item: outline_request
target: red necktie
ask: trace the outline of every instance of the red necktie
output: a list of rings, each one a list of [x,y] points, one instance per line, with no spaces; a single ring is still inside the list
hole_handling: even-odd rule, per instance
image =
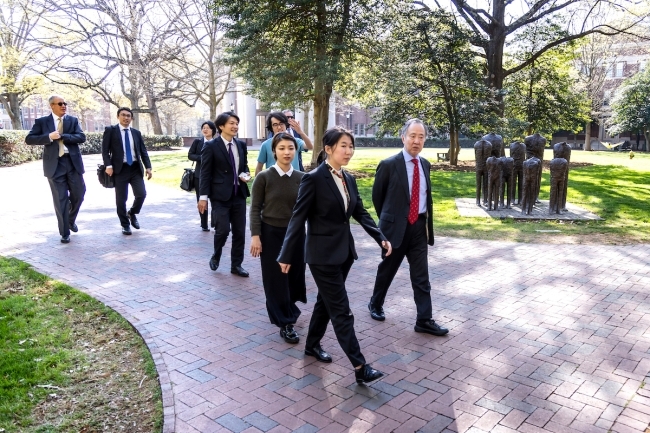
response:
[[[414,163],[413,177],[410,204],[408,220],[409,224],[413,224],[417,221],[419,214],[419,191],[420,187],[419,170],[419,165],[417,159],[413,159],[410,161]]]

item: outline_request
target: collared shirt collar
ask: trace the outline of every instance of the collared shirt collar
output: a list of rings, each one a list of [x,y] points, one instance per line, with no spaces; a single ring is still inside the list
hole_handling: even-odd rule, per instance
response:
[[[341,176],[343,175],[343,168],[341,167],[342,168],[338,170],[334,169],[327,161],[325,162],[331,171],[335,172]]]
[[[285,172],[276,164],[275,163],[272,167],[277,171],[280,176],[282,176],[286,175],[289,177],[291,176],[294,170],[293,166],[291,164],[289,170],[286,172]]]
[[[402,152],[404,157],[406,161],[411,161],[414,157],[409,154],[404,147],[403,149],[402,147]],[[415,158],[416,160],[417,158],[419,162],[419,153]]]

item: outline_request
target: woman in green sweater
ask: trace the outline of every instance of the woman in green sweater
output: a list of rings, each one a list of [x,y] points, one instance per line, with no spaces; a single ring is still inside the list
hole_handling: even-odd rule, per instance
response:
[[[280,327],[280,336],[288,343],[296,344],[300,341],[294,325],[301,312],[295,303],[299,301],[306,303],[305,267],[304,256],[304,231],[303,235],[302,248],[297,248],[293,255],[291,270],[285,275],[276,261],[280,251],[298,194],[298,188],[304,173],[293,169],[292,164],[297,147],[295,138],[289,133],[279,133],[274,136],[271,147],[276,164],[261,172],[257,175],[253,184],[250,210],[251,252],[252,257],[261,257],[262,276],[268,314],[272,324]]]

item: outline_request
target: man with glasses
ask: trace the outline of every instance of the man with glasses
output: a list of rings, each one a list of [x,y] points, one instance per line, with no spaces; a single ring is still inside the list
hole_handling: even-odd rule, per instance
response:
[[[43,160],[44,174],[47,178],[51,189],[62,244],[70,242],[70,232],[77,232],[76,219],[86,191],[83,175],[84,168],[79,145],[85,142],[86,138],[80,126],[77,118],[66,114],[67,104],[62,96],[52,95],[48,100],[52,113],[47,116],[36,119],[33,127],[25,139],[27,145],[44,145]]]
[[[265,168],[268,168],[276,163],[273,155],[271,145],[273,135],[277,134],[283,132],[287,132],[291,124],[297,133],[304,137],[304,140],[300,138],[296,138],[298,146],[296,150],[296,155],[292,161],[292,165],[295,170],[304,171],[304,169],[301,165],[299,155],[304,148],[309,149],[313,149],[313,145],[307,134],[304,133],[299,123],[294,120],[292,124],[285,114],[278,112],[271,112],[267,117],[266,127],[272,134],[272,136],[262,143],[259,153],[255,173],[256,175]]]
[[[118,124],[106,127],[103,135],[102,146],[102,155],[107,174],[114,178],[117,214],[121,224],[123,235],[132,235],[131,226],[140,230],[140,225],[136,215],[140,213],[146,196],[146,190],[144,180],[145,173],[148,181],[152,176],[152,166],[140,131],[130,127],[133,117],[132,109],[125,107],[120,107],[117,112]],[[126,206],[129,184],[133,190],[134,200],[131,208],[127,211]]]

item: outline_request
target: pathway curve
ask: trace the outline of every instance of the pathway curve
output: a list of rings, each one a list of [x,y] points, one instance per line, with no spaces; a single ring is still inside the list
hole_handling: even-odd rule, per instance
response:
[[[322,345],[335,357],[331,365],[303,357],[304,339],[315,297],[314,282],[308,274],[308,299],[296,326],[303,340],[296,347],[285,344],[267,318],[258,260],[246,256],[244,266],[252,276],[246,280],[229,274],[229,249],[225,249],[221,268],[215,273],[208,269],[213,235],[200,231],[194,195],[148,183],[148,195],[140,219],[142,229],[123,237],[114,209],[114,191],[101,188],[94,173],[98,156],[86,156],[88,191],[70,244],[60,244],[49,189],[40,161],[0,170],[0,253],[27,261],[40,271],[90,294],[121,313],[141,332],[155,359],[162,384],[166,432],[286,432],[344,431],[411,432],[641,432],[650,424],[650,393],[641,385],[650,371],[650,246],[562,246],[438,238],[429,258],[435,319],[452,330],[446,339],[413,332],[415,311],[406,263],[402,266],[387,298],[385,323],[372,321],[366,307],[372,288],[379,256],[378,246],[355,225],[359,256],[348,279],[348,290],[362,350],[370,363],[389,374],[385,379],[369,386],[356,386],[350,366],[329,328]]]

